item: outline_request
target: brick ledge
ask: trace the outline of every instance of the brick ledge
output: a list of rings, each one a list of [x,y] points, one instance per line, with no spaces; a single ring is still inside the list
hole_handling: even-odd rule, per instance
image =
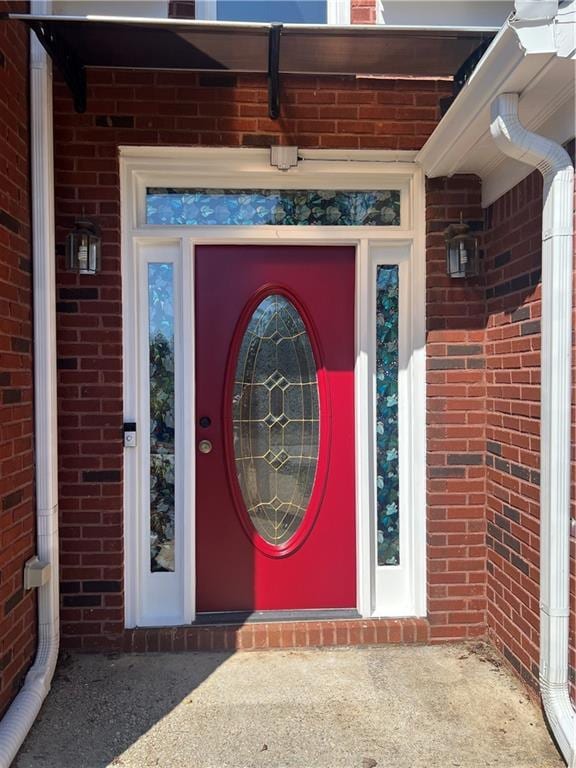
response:
[[[302,648],[348,646],[364,646],[386,644],[399,644],[428,643],[430,639],[430,626],[427,619],[407,619],[372,619],[270,622],[255,622],[231,625],[201,625],[185,627],[139,629],[127,630],[124,635],[123,651],[130,652],[219,651],[243,651],[288,648]]]

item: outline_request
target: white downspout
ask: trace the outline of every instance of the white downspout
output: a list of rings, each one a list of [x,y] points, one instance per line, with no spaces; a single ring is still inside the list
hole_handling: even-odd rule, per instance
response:
[[[52,113],[52,78],[50,61],[35,35],[31,33],[30,65],[31,157],[32,249],[33,261],[35,439],[37,540],[37,554],[40,560],[51,565],[51,574],[47,583],[38,589],[38,646],[35,660],[25,679],[24,684],[0,723],[0,768],[9,767],[35,719],[49,690],[57,661],[59,642],[57,441],[56,408],[56,349],[53,148]],[[50,2],[32,2],[32,14],[50,13]]]
[[[570,702],[568,682],[569,597],[570,475],[571,372],[572,335],[573,226],[574,171],[569,155],[559,144],[525,129],[518,118],[518,94],[502,94],[495,99],[491,108],[491,134],[500,150],[507,155],[538,169],[543,177],[542,270],[541,430],[540,549],[540,687],[544,708],[553,733],[568,765],[576,768],[576,713]]]

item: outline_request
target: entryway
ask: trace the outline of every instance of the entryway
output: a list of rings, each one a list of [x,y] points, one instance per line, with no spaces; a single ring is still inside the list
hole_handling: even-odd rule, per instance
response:
[[[308,152],[294,173],[272,169],[263,150],[153,149],[122,149],[125,420],[137,428],[136,451],[127,442],[125,467],[126,627],[184,626],[209,615],[232,613],[231,623],[252,613],[274,614],[263,619],[337,619],[358,617],[421,617],[425,615],[424,374],[423,181],[415,165],[362,160]]]

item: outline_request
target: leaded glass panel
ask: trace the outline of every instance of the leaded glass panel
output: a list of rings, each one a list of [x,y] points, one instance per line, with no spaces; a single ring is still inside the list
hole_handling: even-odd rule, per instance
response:
[[[236,369],[232,409],[235,465],[239,484],[247,511],[256,530],[270,545],[282,545],[292,538],[302,522],[311,498],[318,461],[319,443],[319,399],[316,364],[304,321],[295,306],[284,296],[275,294],[266,297],[253,312],[241,343]]]
[[[150,571],[174,571],[175,494],[174,345],[174,286],[173,265],[169,263],[149,263],[148,268],[149,357],[150,434]]]
[[[156,225],[212,226],[234,225],[361,226],[400,226],[400,190],[283,190],[180,188],[148,188],[146,196],[146,223]]]
[[[397,266],[378,265],[377,270],[376,313],[376,449],[377,477],[377,555],[379,566],[400,564],[399,532],[399,470],[398,447],[398,379],[399,279]]]

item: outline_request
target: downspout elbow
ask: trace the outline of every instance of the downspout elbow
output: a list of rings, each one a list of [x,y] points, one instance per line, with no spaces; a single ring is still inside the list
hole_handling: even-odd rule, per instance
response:
[[[567,152],[557,143],[526,129],[521,123],[518,112],[519,100],[518,93],[506,93],[498,96],[492,103],[490,132],[497,146],[504,154],[538,169],[543,175],[545,182],[558,175],[565,176],[568,182],[573,177],[573,168],[571,160]]]
[[[569,768],[576,768],[576,714],[570,701],[567,684],[563,681],[558,683],[551,682],[546,675],[540,674],[540,690],[543,707],[551,729]]]
[[[9,768],[13,760],[38,714],[49,691],[57,662],[59,645],[58,634],[51,633],[47,634],[41,631],[36,659],[26,676],[23,686],[2,720],[0,724],[0,768]]]

